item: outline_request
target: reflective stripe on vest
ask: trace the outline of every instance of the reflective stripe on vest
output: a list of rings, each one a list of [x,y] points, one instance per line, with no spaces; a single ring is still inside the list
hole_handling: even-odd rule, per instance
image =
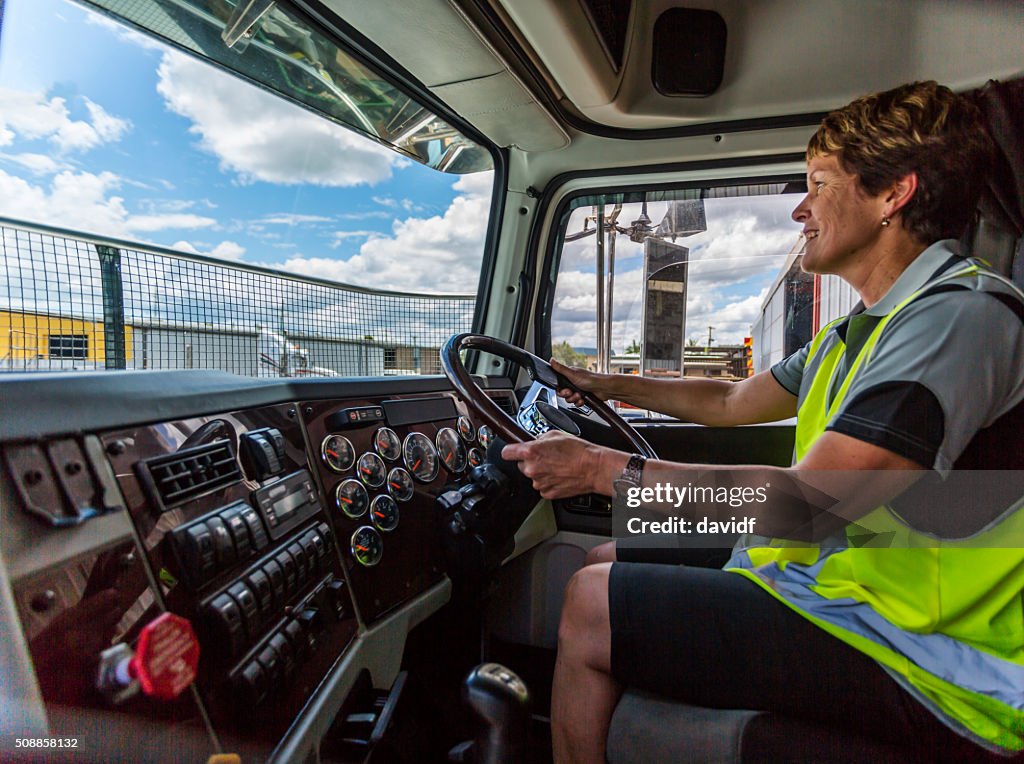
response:
[[[821,544],[772,541],[769,545],[738,550],[725,569],[746,576],[782,602],[848,644],[875,659],[950,726],[991,750],[1024,751],[1024,544],[1005,544],[1006,538],[1024,539],[1024,497],[991,525],[968,540],[944,541],[915,532],[884,505],[857,520],[858,531],[843,530]],[[857,374],[870,362],[872,353],[892,317],[927,290],[943,282],[977,276],[982,270],[974,263],[931,281],[893,308],[871,332],[843,380],[834,379],[846,346],[839,338],[820,360],[797,415],[795,461],[802,460],[840,408]],[[847,533],[864,534],[864,527],[876,533],[894,533],[897,540],[881,548],[850,545]],[[810,346],[805,368],[815,359],[835,321],[821,330]],[[984,276],[1010,282],[986,270]],[[1011,284],[1019,299],[1024,295]],[[827,393],[836,389],[831,403]]]

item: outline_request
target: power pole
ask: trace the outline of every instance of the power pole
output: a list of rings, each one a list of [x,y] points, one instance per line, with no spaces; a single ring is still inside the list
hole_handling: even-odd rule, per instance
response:
[[[710,354],[711,344],[713,340],[712,332],[715,327],[709,325],[708,330],[708,335],[706,352]]]

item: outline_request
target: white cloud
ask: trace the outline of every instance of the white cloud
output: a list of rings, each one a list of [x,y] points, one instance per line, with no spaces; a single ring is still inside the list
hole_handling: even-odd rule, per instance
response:
[[[368,238],[382,235],[378,231],[368,230],[355,230],[353,231],[335,231],[333,235],[334,239],[330,245],[331,249],[337,249],[346,240],[354,238]]]
[[[46,139],[53,143],[60,152],[85,151],[105,143],[117,142],[130,127],[130,121],[111,115],[99,105],[87,98],[81,97],[81,102],[89,116],[88,120],[72,118],[66,99],[59,97],[47,98],[46,94],[0,88],[0,146],[11,144],[16,136],[26,140]]]
[[[133,43],[144,49],[150,50],[163,51],[168,48],[165,44],[150,36],[137,31],[104,15],[94,11],[90,8],[84,7],[86,23],[104,28],[111,32],[119,38]]]
[[[34,175],[51,175],[62,170],[72,169],[69,164],[57,160],[47,155],[29,152],[17,154],[0,154],[0,159],[14,163],[28,170]]]
[[[127,221],[133,231],[142,232],[150,232],[168,229],[185,229],[204,228],[216,225],[217,221],[212,218],[198,215],[182,213],[169,213],[167,214],[141,215],[132,215]]]
[[[200,137],[200,147],[219,158],[221,170],[236,173],[242,182],[263,181],[288,185],[304,183],[326,186],[372,185],[389,178],[399,155],[352,132],[259,89],[243,84],[236,78],[176,52],[167,52],[158,69],[158,91],[164,98],[168,108],[193,122],[190,132]]]
[[[421,211],[422,207],[416,204],[413,200],[406,198],[399,200],[389,197],[371,196],[373,202],[389,209],[400,209],[406,212],[412,212]]]
[[[357,254],[345,261],[297,256],[277,266],[288,271],[353,284],[404,291],[435,293],[475,293],[478,283],[494,173],[487,172],[470,180],[465,175],[452,186],[459,193],[444,213],[427,218],[411,218],[394,221],[391,236],[374,236],[362,244]]]
[[[128,238],[155,231],[212,226],[216,223],[214,219],[202,216],[178,213],[132,215],[126,208],[123,197],[115,195],[122,181],[116,174],[108,172],[94,173],[64,170],[53,176],[48,185],[36,185],[0,170],[0,214],[17,219],[46,223],[56,223],[65,228]]]
[[[369,211],[341,213],[336,216],[338,220],[355,220],[378,219],[387,219],[392,217],[392,213],[382,210],[373,210]]]
[[[201,250],[187,240],[181,240],[174,243],[170,248],[173,249],[194,254],[199,254],[206,255],[225,260],[238,261],[242,260],[247,249],[233,241],[227,240],[221,242],[212,248]]]
[[[287,213],[275,213],[263,217],[258,222],[263,224],[272,225],[283,225],[290,226],[323,222],[331,222],[332,218],[324,216],[303,214]]]

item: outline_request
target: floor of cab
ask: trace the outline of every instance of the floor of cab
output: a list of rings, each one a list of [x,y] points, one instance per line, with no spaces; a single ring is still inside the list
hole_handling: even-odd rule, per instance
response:
[[[463,681],[473,667],[484,661],[495,661],[504,664],[520,675],[530,690],[532,715],[529,731],[529,757],[523,764],[551,764],[551,750],[549,718],[551,680],[555,652],[497,642],[485,638],[480,613],[484,610],[479,600],[456,596],[452,602],[410,633],[401,668],[408,676],[389,736],[368,760],[374,764],[444,763],[448,761],[448,752],[459,743],[473,738],[476,731],[473,715],[461,698]]]

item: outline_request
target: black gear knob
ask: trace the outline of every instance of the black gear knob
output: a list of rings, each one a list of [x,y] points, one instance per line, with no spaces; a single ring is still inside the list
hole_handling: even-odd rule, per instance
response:
[[[464,682],[462,692],[463,700],[482,722],[475,739],[474,761],[478,764],[515,764],[526,760],[528,729],[530,714],[530,697],[525,683],[513,672],[505,666],[495,663],[484,663],[473,669]]]

